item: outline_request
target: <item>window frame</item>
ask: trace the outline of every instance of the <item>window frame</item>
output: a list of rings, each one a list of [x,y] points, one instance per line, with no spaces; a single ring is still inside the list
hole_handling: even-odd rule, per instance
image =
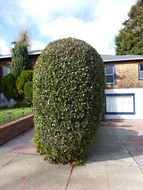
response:
[[[143,63],[139,63],[138,68],[138,78],[139,80],[143,80],[143,78],[140,77],[141,67],[142,64],[143,66]],[[142,72],[143,72],[143,71],[142,70]]]
[[[105,114],[110,115],[135,115],[136,111],[135,113],[135,93],[119,93],[115,94],[105,94]],[[107,102],[106,97],[108,96],[132,96],[133,98],[133,112],[107,112],[107,108],[106,110],[107,106]]]
[[[106,64],[104,68],[105,76],[105,82],[108,86],[108,84],[111,85],[109,84],[115,85],[116,84],[115,73],[115,64],[107,64],[107,65]],[[105,70],[107,66],[108,68],[110,66],[112,66],[113,74],[106,74]],[[106,76],[113,76],[113,82],[107,83],[106,80]]]

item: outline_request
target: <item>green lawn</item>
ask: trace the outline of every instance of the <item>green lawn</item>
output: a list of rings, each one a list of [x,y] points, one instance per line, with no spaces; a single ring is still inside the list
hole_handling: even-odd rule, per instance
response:
[[[24,116],[26,116],[32,113],[32,108],[24,108],[24,113],[23,115],[22,108],[13,108],[11,109],[0,109],[0,125],[7,123],[11,121],[13,121],[20,118]]]

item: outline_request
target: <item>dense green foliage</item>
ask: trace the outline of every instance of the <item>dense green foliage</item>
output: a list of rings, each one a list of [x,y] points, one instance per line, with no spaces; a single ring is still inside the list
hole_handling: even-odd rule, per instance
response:
[[[12,57],[11,72],[16,78],[19,76],[22,71],[28,69],[30,66],[28,52],[27,48],[21,41],[17,41],[14,48],[12,50]]]
[[[137,1],[136,5],[132,6],[132,7],[128,15],[129,17],[130,18],[123,23],[124,27],[120,30],[119,34],[116,38],[115,40],[116,48],[116,53],[117,55],[130,54],[143,55],[143,2],[141,0]]]
[[[30,104],[32,104],[33,96],[33,82],[31,81],[29,81],[25,83],[24,88],[24,96],[26,101]]]
[[[94,137],[97,129],[100,125],[102,115],[103,111],[105,78],[104,73],[104,66],[100,55],[90,45],[83,41],[72,38],[67,38],[50,43],[40,55],[34,67],[33,86],[33,100],[34,110],[35,132],[35,141],[37,145],[37,149],[40,153],[45,155],[45,158],[54,163],[66,163],[79,164],[83,162],[86,152]]]
[[[11,99],[12,98],[16,100],[19,98],[18,92],[16,86],[16,80],[14,75],[10,73],[9,74],[3,77],[2,80],[1,85],[1,89],[4,95],[7,99]]]
[[[22,101],[17,101],[16,103],[16,107],[19,108],[31,107],[31,105],[27,102],[24,100],[20,100]]]
[[[33,79],[33,71],[31,70],[26,70],[22,71],[20,75],[17,79],[16,84],[17,90],[18,88],[18,92],[20,95],[24,95],[24,86],[26,82],[34,80]]]

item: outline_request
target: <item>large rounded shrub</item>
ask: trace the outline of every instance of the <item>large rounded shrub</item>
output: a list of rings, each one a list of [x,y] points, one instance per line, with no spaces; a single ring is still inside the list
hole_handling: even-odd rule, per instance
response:
[[[102,60],[100,56],[95,49],[85,42],[83,41],[72,38],[67,38],[50,43],[44,50],[39,57],[35,65],[34,71],[33,86],[34,122],[35,120],[35,140],[37,147],[37,149],[40,153],[45,155],[45,158],[54,163],[68,163],[79,164],[84,160],[86,152],[94,137],[97,129],[100,125],[104,106],[104,88],[105,84],[104,67]]]

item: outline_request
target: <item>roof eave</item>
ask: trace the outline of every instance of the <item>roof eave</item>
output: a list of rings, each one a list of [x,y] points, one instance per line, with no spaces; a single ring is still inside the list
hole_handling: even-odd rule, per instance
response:
[[[115,62],[119,62],[132,61],[139,61],[137,60],[143,61],[143,58],[133,58],[129,59],[119,59],[115,60],[117,59],[113,60],[103,60],[104,63]]]

